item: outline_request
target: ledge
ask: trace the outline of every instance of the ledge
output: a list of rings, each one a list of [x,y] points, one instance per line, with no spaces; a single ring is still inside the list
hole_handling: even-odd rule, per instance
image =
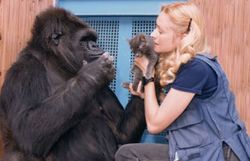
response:
[[[93,16],[153,16],[157,15],[160,11],[161,5],[178,1],[186,1],[184,0],[57,0],[56,5],[56,6],[64,8],[70,11],[76,15]]]

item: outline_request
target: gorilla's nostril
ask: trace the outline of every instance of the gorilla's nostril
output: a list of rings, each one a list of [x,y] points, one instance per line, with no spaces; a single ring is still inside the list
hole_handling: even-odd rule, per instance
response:
[[[94,49],[95,48],[99,48],[99,46],[95,43],[97,42],[90,41],[89,44],[89,48]]]
[[[99,45],[95,44],[91,46],[94,48],[97,48],[98,46]]]

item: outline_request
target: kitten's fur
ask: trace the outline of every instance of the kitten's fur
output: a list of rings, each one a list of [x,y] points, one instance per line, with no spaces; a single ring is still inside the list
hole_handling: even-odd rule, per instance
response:
[[[147,67],[145,78],[148,79],[153,76],[152,72],[153,74],[154,67],[158,60],[158,56],[154,51],[154,43],[152,37],[147,35],[142,34],[138,34],[130,40],[129,39],[129,44],[132,51],[135,55],[137,57],[139,57],[146,56],[146,57],[149,61],[149,63]],[[134,75],[133,86],[133,90],[137,91],[138,85],[140,81],[141,81],[143,76],[142,72],[138,67],[134,65],[132,71]]]

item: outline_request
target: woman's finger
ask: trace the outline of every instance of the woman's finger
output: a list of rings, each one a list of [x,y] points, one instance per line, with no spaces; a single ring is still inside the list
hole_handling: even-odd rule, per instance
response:
[[[137,88],[137,92],[140,93],[142,92],[142,81],[139,81],[138,87]]]
[[[140,62],[135,61],[134,64],[136,66],[142,70],[142,71],[146,71],[145,70],[144,64],[143,64]]]
[[[140,92],[134,91],[133,86],[132,88],[132,84],[130,84],[129,89],[130,93],[133,95],[138,96],[143,99],[144,98],[144,94],[143,94]]]
[[[136,61],[140,62],[144,64],[147,64],[148,62],[148,58],[147,58],[144,56],[140,57],[136,57],[135,60]]]
[[[144,56],[142,57],[135,58],[134,63],[135,65],[139,67],[142,71],[145,71],[148,64],[148,59]]]
[[[132,83],[130,83],[129,86],[129,90],[132,95],[137,95],[138,97],[138,93],[135,91],[134,90],[132,86]]]
[[[146,69],[142,66],[142,65],[138,63],[134,63],[135,67],[136,66],[143,71]]]
[[[144,93],[142,92],[143,84],[142,86],[142,81],[140,81],[137,88],[137,91],[136,91],[138,95],[142,98],[144,98]]]

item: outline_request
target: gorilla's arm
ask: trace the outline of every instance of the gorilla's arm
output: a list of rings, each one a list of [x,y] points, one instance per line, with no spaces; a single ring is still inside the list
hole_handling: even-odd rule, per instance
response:
[[[1,103],[3,106],[7,117],[8,123],[20,148],[39,156],[42,155],[46,155],[55,142],[69,129],[78,123],[79,120],[91,110],[84,108],[86,103],[90,101],[94,94],[105,84],[110,80],[107,78],[109,67],[106,58],[100,58],[94,62],[84,66],[84,69],[80,69],[77,76],[69,80],[53,93],[51,93],[51,88],[49,86],[44,66],[37,60],[33,57],[29,55],[25,55],[20,58],[18,62],[11,67],[6,76],[6,79],[2,89],[1,99]]]
[[[144,113],[144,100],[136,96],[132,96],[131,100],[130,100],[125,109],[124,109],[115,95],[110,89],[106,88],[100,93],[102,93],[99,97],[100,105],[101,103],[104,111],[104,112],[108,119],[109,125],[112,129],[112,130],[115,135],[118,144],[124,144],[129,143],[136,142],[140,141],[140,139],[146,126],[145,118]]]
[[[126,107],[125,112],[122,118],[122,119],[118,125],[118,129],[117,133],[118,139],[119,144],[123,144],[130,143],[139,142],[144,130],[146,127],[145,117],[144,112],[144,101],[140,98],[136,96],[132,96],[132,98],[131,99]]]

